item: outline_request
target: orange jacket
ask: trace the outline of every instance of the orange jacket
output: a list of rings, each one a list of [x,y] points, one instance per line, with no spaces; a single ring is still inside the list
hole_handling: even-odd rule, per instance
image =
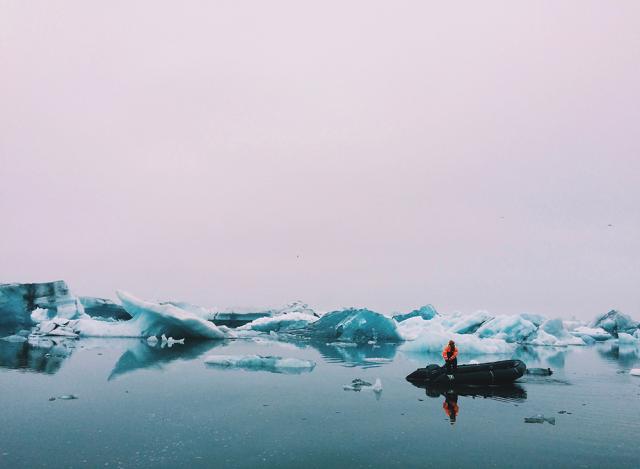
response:
[[[450,358],[448,358],[447,354],[449,351],[449,345],[447,344],[443,350],[442,355],[445,361],[451,360],[455,359],[458,355],[458,351],[457,347],[454,346],[454,349],[452,354]]]
[[[447,400],[445,400],[442,405],[443,409],[448,417],[452,416],[451,414],[453,413],[453,418],[457,417],[459,410],[458,404],[455,402],[451,402],[451,406]]]

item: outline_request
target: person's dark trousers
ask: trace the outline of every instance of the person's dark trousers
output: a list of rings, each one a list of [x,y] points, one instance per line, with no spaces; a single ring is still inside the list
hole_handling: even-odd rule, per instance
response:
[[[446,369],[449,374],[456,371],[457,367],[457,358],[452,359],[454,360],[450,360],[446,362]]]

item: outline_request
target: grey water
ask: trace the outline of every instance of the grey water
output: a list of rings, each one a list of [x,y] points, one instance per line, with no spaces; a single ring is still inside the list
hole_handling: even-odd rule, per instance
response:
[[[640,380],[627,372],[640,364],[638,349],[620,349],[612,343],[566,348],[522,347],[510,356],[466,357],[461,349],[460,361],[520,358],[530,367],[551,367],[553,376],[525,376],[516,385],[505,388],[466,389],[451,393],[414,387],[404,377],[419,366],[439,361],[436,355],[407,354],[397,344],[350,346],[266,337],[261,339],[195,342],[170,347],[151,347],[141,339],[88,339],[60,341],[43,349],[24,343],[0,342],[0,467],[241,467],[516,467],[637,467],[639,461],[640,409]],[[301,358],[316,361],[315,369],[297,374],[213,368],[204,363],[208,354],[242,355],[254,354]],[[380,394],[365,388],[358,392],[343,389],[356,377],[372,383],[379,377],[384,387]],[[543,415],[542,423],[525,423],[525,418]]]

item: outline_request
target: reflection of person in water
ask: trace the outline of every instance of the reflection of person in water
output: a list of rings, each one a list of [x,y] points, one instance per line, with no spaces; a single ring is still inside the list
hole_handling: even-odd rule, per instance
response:
[[[454,393],[449,392],[445,394],[445,400],[443,403],[443,409],[446,415],[449,417],[451,425],[455,424],[457,416],[459,412],[458,402],[458,395]]]

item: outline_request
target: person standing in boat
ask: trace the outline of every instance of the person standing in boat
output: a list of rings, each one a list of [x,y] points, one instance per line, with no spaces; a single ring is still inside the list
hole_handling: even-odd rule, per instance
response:
[[[457,367],[457,362],[458,350],[453,340],[450,340],[443,350],[442,355],[445,361],[445,366],[447,370],[447,373],[451,374],[456,371]]]

